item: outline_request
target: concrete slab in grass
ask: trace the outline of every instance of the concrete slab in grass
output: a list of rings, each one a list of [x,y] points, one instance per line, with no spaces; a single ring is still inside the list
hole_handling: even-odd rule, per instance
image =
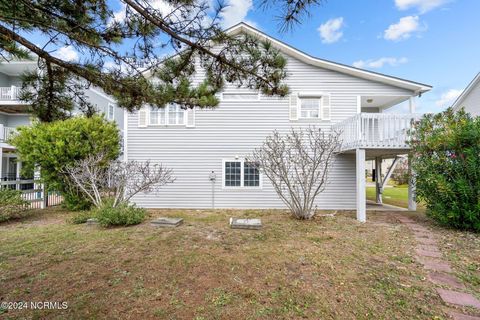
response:
[[[151,223],[152,225],[158,227],[176,227],[183,223],[183,219],[181,218],[173,218],[165,217],[161,217],[151,221]]]
[[[262,228],[262,223],[260,219],[248,219],[234,218],[230,218],[230,227],[233,229],[246,229],[257,230]]]
[[[87,218],[86,225],[92,226],[94,226],[98,225],[98,220],[94,218],[89,218],[88,220]]]

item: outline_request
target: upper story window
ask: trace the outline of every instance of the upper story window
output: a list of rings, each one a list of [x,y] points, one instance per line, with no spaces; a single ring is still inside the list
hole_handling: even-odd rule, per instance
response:
[[[260,98],[259,97],[258,93],[223,93],[222,96],[222,100],[227,101],[236,101],[253,100],[257,100]]]
[[[185,112],[180,106],[176,105],[169,105],[167,110],[168,116],[168,124],[175,125],[183,125],[185,122]]]
[[[162,108],[151,107],[149,121],[149,125],[185,125],[185,111],[180,106],[176,105],[168,105]]]
[[[321,99],[319,98],[300,98],[300,118],[308,119],[313,118],[318,118],[320,117],[321,107]]]
[[[109,103],[108,106],[108,119],[110,120],[114,120],[115,105],[114,107],[114,105]]]
[[[224,187],[260,187],[261,183],[261,178],[259,170],[257,166],[252,163],[248,162],[244,160],[224,160],[224,171],[223,175],[224,179]]]
[[[294,121],[299,120],[304,120],[306,119],[318,121],[318,120],[325,121],[331,121],[331,115],[330,94],[326,93],[305,93],[301,94],[297,93],[291,93],[289,99],[289,118]]]

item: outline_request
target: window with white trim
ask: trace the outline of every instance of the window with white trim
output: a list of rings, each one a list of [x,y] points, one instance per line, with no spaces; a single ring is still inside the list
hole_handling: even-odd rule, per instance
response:
[[[185,110],[180,107],[181,106],[175,105],[169,105],[167,110],[168,116],[168,124],[171,125],[184,125],[185,123]]]
[[[261,183],[261,179],[259,170],[257,165],[243,160],[224,160],[224,171],[223,175],[224,181],[224,187],[243,187],[247,188],[254,187],[260,187]]]
[[[149,117],[149,125],[185,125],[185,111],[180,106],[176,105],[168,105],[163,108],[151,107]]]
[[[300,97],[300,118],[306,119],[319,118],[320,118],[321,106],[321,99],[320,97],[316,98],[307,97],[309,98]]]
[[[109,103],[108,106],[108,119],[110,120],[114,120],[114,114],[115,108],[114,110],[115,106],[114,105]]]
[[[244,162],[244,169],[243,171],[244,175],[244,179],[243,179],[245,188],[246,187],[259,187],[260,183],[260,175],[258,167],[255,163],[249,162]]]
[[[225,186],[228,187],[240,187],[241,185],[241,161],[226,161],[225,164],[225,170],[224,174],[225,180]]]

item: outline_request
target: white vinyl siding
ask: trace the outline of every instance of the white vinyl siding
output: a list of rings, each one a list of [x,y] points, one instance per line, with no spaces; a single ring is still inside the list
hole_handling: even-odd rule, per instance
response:
[[[286,209],[267,177],[262,176],[261,188],[239,188],[235,190],[223,187],[223,166],[222,159],[246,159],[254,149],[260,147],[267,136],[275,130],[284,135],[292,128],[305,128],[314,125],[328,131],[332,125],[357,114],[357,95],[408,95],[413,93],[406,90],[380,83],[312,66],[287,56],[287,84],[291,93],[285,98],[262,96],[258,99],[249,101],[243,100],[220,101],[217,107],[209,109],[195,109],[195,129],[177,126],[162,131],[155,127],[138,128],[140,113],[131,113],[128,118],[128,160],[149,161],[161,163],[173,170],[176,181],[162,188],[158,194],[140,194],[133,199],[140,207],[155,208],[212,208],[212,183],[209,178],[213,170],[218,178],[213,187],[216,208],[273,208]],[[326,188],[317,199],[315,204],[320,209],[356,209],[356,201],[355,154],[343,154],[337,156]],[[330,121],[292,121],[292,104],[296,102],[298,94],[304,92],[329,93]],[[234,85],[227,85],[224,92],[233,92],[239,89]]]
[[[222,100],[226,101],[245,100],[258,100],[259,98],[259,94],[257,93],[223,93],[222,96]]]
[[[463,99],[458,105],[458,109],[462,108],[466,109],[464,110],[474,116],[480,116],[480,81],[478,81],[476,85],[471,90]]]

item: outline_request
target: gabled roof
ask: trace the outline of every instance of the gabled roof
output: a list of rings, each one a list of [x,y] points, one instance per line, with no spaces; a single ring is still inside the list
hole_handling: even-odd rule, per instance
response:
[[[464,100],[475,87],[479,84],[480,84],[480,71],[476,76],[469,84],[464,90],[461,94],[455,101],[452,106],[452,107],[454,110],[458,110],[461,106],[461,104]]]
[[[316,58],[293,47],[260,31],[245,23],[242,22],[224,31],[228,34],[234,35],[242,32],[253,35],[261,39],[270,41],[277,49],[306,63],[316,66],[361,78],[383,83],[412,91],[419,94],[429,91],[432,87],[428,85],[375,72],[365,70],[342,64],[323,59]]]

